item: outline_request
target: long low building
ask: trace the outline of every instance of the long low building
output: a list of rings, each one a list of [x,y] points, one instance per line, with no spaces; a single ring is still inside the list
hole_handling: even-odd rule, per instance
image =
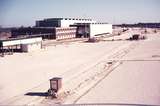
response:
[[[42,48],[42,37],[33,37],[29,38],[20,38],[14,39],[4,40],[0,40],[0,52],[2,55],[3,56],[5,55],[3,54],[10,52],[8,53],[13,53],[14,49],[17,49],[17,47],[20,47],[21,52],[28,52],[37,50]]]
[[[27,36],[28,37],[38,36],[37,35],[42,37],[44,39],[55,39],[54,32],[55,34],[55,28],[53,27],[21,27],[19,28],[15,28],[11,30],[11,33],[13,38],[23,37]]]
[[[58,40],[65,39],[75,38],[76,37],[76,33],[77,29],[76,27],[36,27],[30,28],[32,27],[28,27],[26,28],[17,28],[13,30],[12,31],[12,37],[16,38],[20,36],[29,36],[27,37],[41,36],[43,40],[44,39],[54,39]]]

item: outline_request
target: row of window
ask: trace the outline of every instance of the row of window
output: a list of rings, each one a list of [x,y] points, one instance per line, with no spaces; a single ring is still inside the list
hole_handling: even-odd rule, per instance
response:
[[[73,31],[77,29],[75,28],[59,28],[61,29],[56,29],[57,32],[66,31]]]
[[[67,33],[59,33],[55,35],[57,36],[61,36],[72,35],[76,35],[76,32],[71,32]]]
[[[76,33],[78,31],[66,31],[64,32],[56,32],[56,34],[60,34],[71,33]]]
[[[62,39],[71,38],[75,38],[77,36],[73,35],[69,35],[65,36],[57,36],[57,39]]]
[[[63,20],[77,20],[88,21],[92,21],[92,19],[83,19],[71,18],[66,18]]]

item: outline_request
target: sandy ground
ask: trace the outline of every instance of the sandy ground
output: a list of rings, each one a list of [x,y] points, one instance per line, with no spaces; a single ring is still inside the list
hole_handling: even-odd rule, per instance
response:
[[[104,103],[108,104],[108,103],[117,105],[124,104],[133,104],[156,105],[160,105],[160,76],[159,78],[160,72],[160,34],[149,34],[147,40],[143,41],[139,41],[140,44],[133,50],[121,59],[119,60],[123,63],[118,67],[109,75],[95,87],[77,101],[77,103]]]
[[[112,92],[116,91],[109,85],[107,84],[103,87],[111,87],[106,91],[107,88],[103,88],[103,92],[105,90],[104,96],[97,95],[100,93],[95,93],[94,89],[92,90],[86,95],[79,99],[80,96],[84,94],[84,92],[90,88],[109,72],[109,66],[104,67],[108,61],[125,58],[128,59],[140,59],[140,57],[151,55],[154,53],[154,59],[157,59],[157,53],[159,53],[159,39],[152,36],[144,42],[143,40],[142,46],[138,47],[139,49],[135,49],[140,43],[138,42],[132,42],[124,40],[129,37],[133,33],[138,33],[134,31],[130,31],[130,33],[124,34],[120,37],[116,37],[107,39],[109,41],[103,42],[94,43],[78,42],[68,43],[59,45],[49,46],[42,50],[29,53],[17,53],[13,55],[9,55],[4,57],[5,58],[0,58],[0,104],[2,105],[6,104],[13,105],[17,105],[34,104],[38,103],[47,104],[54,103],[54,100],[49,100],[45,99],[44,93],[49,89],[49,79],[53,77],[63,77],[63,90],[74,94],[63,100],[67,103],[71,103],[76,101],[74,100],[78,100],[77,104],[78,103],[97,102],[96,99],[100,101],[98,98],[92,99],[91,96],[93,93],[93,97],[101,97],[101,102],[107,102],[105,98],[109,96],[107,91]],[[113,71],[120,73],[113,74],[113,81],[120,83],[116,76],[125,75],[126,79],[121,79],[124,83],[127,79],[127,70],[129,69],[121,69],[124,70],[121,74],[121,71]],[[157,71],[159,68],[159,61],[151,61],[154,73],[150,79],[154,76],[156,79],[156,75],[159,75]],[[132,67],[133,61],[128,62],[124,61],[120,67]],[[157,89],[159,89],[159,83],[155,81],[157,86],[147,90],[155,90],[155,94],[159,95]],[[128,80],[125,85],[125,82],[122,86],[127,87],[124,89],[122,88],[124,95],[126,90],[130,85]],[[115,95],[111,93],[112,98],[108,99],[114,102],[119,102],[114,100]],[[149,72],[145,77],[145,70],[142,70],[142,74],[144,73],[144,81],[146,78],[146,76],[152,74]],[[138,69],[145,67],[145,65],[149,66],[148,60],[141,68],[140,64]],[[154,47],[152,51],[148,52],[148,46]],[[125,98],[130,97],[127,95],[133,96],[129,93],[126,93],[126,96],[123,96]],[[138,85],[143,86],[141,85],[147,86],[147,84],[143,84],[143,81]],[[36,95],[24,95],[27,93],[33,93]],[[122,100],[121,102],[125,102],[124,99],[118,99],[119,101]],[[145,49],[149,54],[144,54]],[[134,71],[136,76],[139,72]],[[123,95],[119,94],[117,98]],[[153,103],[154,101],[149,101],[149,103]],[[115,39],[115,42],[110,40]],[[135,51],[131,52],[133,48],[134,49]],[[115,70],[120,70],[119,67]],[[109,79],[112,79],[111,74]],[[153,84],[152,79],[150,83]],[[115,83],[110,82],[111,85]],[[141,87],[140,93],[143,89]],[[158,77],[156,81],[159,81]],[[105,82],[106,79],[101,82]],[[121,92],[119,89],[117,92]],[[133,100],[131,98],[127,100]],[[134,56],[136,52],[136,57]],[[128,72],[131,74],[133,72]],[[137,82],[139,77],[137,77]],[[97,86],[95,87],[99,90]],[[140,94],[136,97],[138,98]],[[148,100],[147,98],[143,100]],[[152,95],[156,97],[158,96]],[[153,50],[155,49],[158,51]],[[121,41],[118,40],[121,39]]]

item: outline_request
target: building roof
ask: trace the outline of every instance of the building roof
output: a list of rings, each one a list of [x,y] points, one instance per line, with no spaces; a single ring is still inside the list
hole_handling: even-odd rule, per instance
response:
[[[48,18],[44,19],[44,21],[48,21],[59,20],[74,20],[87,21],[92,21],[92,19],[82,18]]]
[[[94,23],[75,23],[75,25],[82,25],[95,24],[110,24],[108,23],[96,22]]]

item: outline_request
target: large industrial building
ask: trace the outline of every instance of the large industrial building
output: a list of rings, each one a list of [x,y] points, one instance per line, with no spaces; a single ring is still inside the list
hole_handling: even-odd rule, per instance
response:
[[[42,36],[43,39],[57,39],[55,40],[67,39],[79,37],[88,37],[88,38],[101,35],[104,34],[102,35],[112,34],[112,25],[107,23],[96,23],[98,22],[91,20],[93,19],[87,19],[69,18],[51,18],[47,19],[41,20],[36,21],[35,27],[24,28],[20,28],[12,30],[12,36],[15,37],[19,36],[20,35],[24,35],[33,36],[37,35]]]

